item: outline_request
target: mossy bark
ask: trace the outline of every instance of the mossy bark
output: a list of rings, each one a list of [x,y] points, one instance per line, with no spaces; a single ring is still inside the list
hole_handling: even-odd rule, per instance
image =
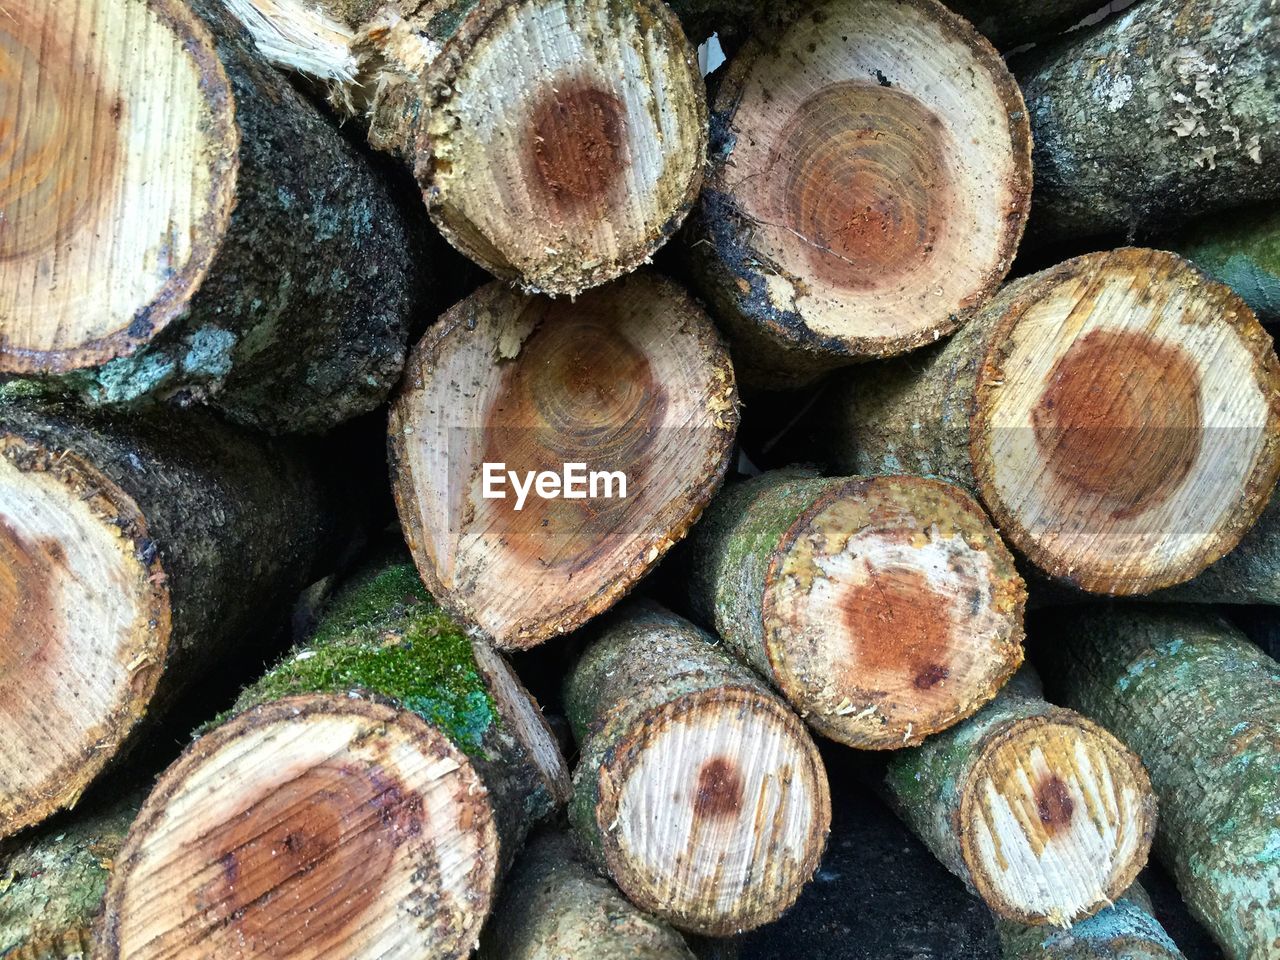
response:
[[[530,841],[507,880],[480,943],[479,960],[694,960],[694,956],[674,928],[639,911],[610,883],[582,861],[567,834],[549,829]]]
[[[1174,245],[1175,249],[1217,280],[1231,287],[1252,308],[1263,323],[1280,323],[1280,207],[1272,205],[1264,208],[1235,210],[1222,215],[1207,217],[1193,225]]]
[[[399,379],[414,313],[426,285],[419,231],[377,171],[287,79],[256,59],[245,31],[212,0],[187,0],[187,5],[212,35],[212,52],[225,74],[231,96],[215,108],[234,119],[239,141],[222,161],[236,169],[234,206],[224,232],[197,240],[212,253],[207,273],[186,302],[142,305],[113,360],[66,372],[59,381],[96,405],[129,406],[169,397],[184,402],[207,400],[237,421],[275,433],[321,431],[379,406]],[[190,44],[199,49],[211,42],[194,29]],[[57,374],[67,366],[52,365],[35,373]]]
[[[72,815],[61,816],[34,832],[0,843],[0,955],[11,960],[87,960],[91,955],[91,927],[101,908],[112,864],[122,845],[130,825],[145,796],[145,789],[135,789],[115,798],[101,797]]]
[[[236,715],[266,703],[301,694],[340,694],[358,690],[424,719],[467,755],[490,792],[505,865],[509,866],[531,828],[554,813],[566,800],[569,788],[561,757],[539,755],[541,741],[552,744],[551,732],[544,725],[542,738],[526,736],[531,700],[499,655],[477,641],[472,641],[427,594],[409,557],[371,564],[341,588],[322,615],[314,635],[243,692],[230,712]],[[545,724],[535,706],[533,722]]]
[[[1156,849],[1173,873],[1185,901],[1231,959],[1250,960],[1273,959],[1280,948],[1280,666],[1223,619],[1197,608],[1114,607],[1066,612],[1055,620],[1060,642],[1044,645],[1054,669],[1051,676],[1066,702],[1109,727],[1145,760],[1160,802],[1160,821]]]
[[[1062,930],[1014,924],[1007,921],[997,921],[1004,960],[1183,960],[1183,955],[1155,917],[1150,900],[1140,886],[1135,884],[1113,905]]]
[[[1271,167],[1280,147],[1280,82],[1273,67],[1280,50],[1273,0],[1220,0],[1208,8],[1199,0],[1149,0],[1012,64],[1024,91],[1032,125],[1036,183],[1029,237],[1041,239],[1088,236],[1108,232],[1139,234],[1162,230],[1198,215],[1280,197],[1280,184]]]
[[[95,741],[83,743],[83,758],[71,768],[56,772],[39,798],[7,798],[2,833],[38,821],[60,807],[72,805],[90,780],[135,744],[142,733],[197,682],[214,661],[238,655],[285,624],[293,599],[311,579],[334,542],[340,523],[331,492],[304,449],[234,429],[208,415],[156,410],[148,417],[94,416],[65,405],[10,399],[0,401],[0,453],[22,476],[56,482],[69,501],[91,502],[100,522],[119,533],[138,568],[149,573],[146,602],[151,616],[117,628],[134,632],[123,652],[132,678],[119,711],[102,719]],[[111,577],[101,589],[126,592],[130,583]],[[103,558],[104,576],[114,575]]]

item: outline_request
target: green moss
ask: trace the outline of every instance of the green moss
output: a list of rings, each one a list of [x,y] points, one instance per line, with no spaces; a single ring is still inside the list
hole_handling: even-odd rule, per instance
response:
[[[296,694],[361,689],[395,701],[441,730],[461,749],[471,754],[480,750],[486,734],[497,719],[493,701],[475,663],[470,639],[425,591],[412,564],[399,563],[358,579],[335,597],[312,640],[246,692],[236,709]]]

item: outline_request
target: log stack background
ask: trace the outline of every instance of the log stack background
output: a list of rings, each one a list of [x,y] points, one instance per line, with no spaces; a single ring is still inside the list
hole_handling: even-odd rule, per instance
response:
[[[0,960],[279,958],[558,960],[769,958],[1280,960],[1280,370],[1269,326],[1280,318],[1280,9],[1275,0],[955,0],[121,0],[15,0],[0,15]],[[582,497],[553,477],[571,463],[603,475]],[[500,463],[506,498],[493,498],[487,465]]]

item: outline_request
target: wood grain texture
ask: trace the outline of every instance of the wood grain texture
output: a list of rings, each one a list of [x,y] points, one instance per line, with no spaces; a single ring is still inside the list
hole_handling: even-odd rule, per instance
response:
[[[1035,694],[1030,681],[1022,675],[980,713],[916,748],[897,754],[890,764],[885,787],[902,816],[941,861],[969,885],[998,916],[1023,924],[1064,926],[1107,907],[1131,884],[1145,864],[1155,831],[1156,803],[1142,762],[1106,730],[1072,711],[1054,707]]]
[[[7,733],[0,741],[0,836],[9,834],[74,804],[87,785],[126,750],[216,658],[234,653],[277,629],[328,541],[329,530],[321,515],[327,495],[303,456],[203,417],[104,422],[69,411],[6,400],[0,407],[0,695],[0,715]]]
[[[1273,66],[1280,49],[1275,0],[1220,0],[1208,6],[1195,0],[1159,0],[1135,5],[1091,29],[1071,34],[1012,63],[1026,96],[1035,142],[1036,192],[1031,237],[1044,241],[1110,232],[1149,235],[1207,213],[1280,197],[1280,181],[1273,171],[1280,144],[1280,89]]]
[[[736,55],[718,91],[713,113],[712,173],[690,233],[689,251],[700,287],[731,335],[744,382],[763,387],[801,386],[832,368],[862,359],[901,353],[950,333],[995,291],[1013,259],[1026,217],[1031,189],[1029,128],[1019,89],[995,52],[970,25],[931,0],[854,2],[831,0],[805,5],[785,30],[750,43]]]
[[[203,0],[22,0],[0,20],[0,112],[6,124],[0,170],[0,372],[54,377],[95,404],[138,405],[172,397],[213,402],[234,418],[275,432],[321,430],[373,408],[386,397],[403,364],[411,303],[425,275],[413,229],[369,165],[295,89],[252,57],[247,38],[219,7]]]
[[[816,869],[830,823],[830,800],[823,762],[802,724],[752,673],[691,624],[651,603],[631,602],[611,617],[566,681],[566,709],[581,746],[570,818],[583,849],[635,904],[684,930],[721,937],[770,922],[788,908]]]
[[[920,477],[814,478],[777,470],[729,487],[713,504],[689,543],[687,583],[697,615],[786,697],[812,727],[826,736],[859,749],[900,749],[956,723],[986,704],[1021,664],[1025,590],[1011,557],[975,501],[956,487]]]
[[[448,311],[415,349],[407,380],[392,410],[389,432],[396,497],[404,532],[426,583],[443,605],[504,647],[529,646],[578,626],[614,602],[687,532],[723,479],[738,420],[732,366],[712,323],[687,294],[665,279],[644,272],[569,302],[530,297],[494,283]],[[508,470],[562,471],[564,463],[583,462],[590,469],[625,472],[628,496],[528,500],[519,511],[509,487],[506,499],[485,499],[482,464],[505,463]]]
[[[1232,549],[1263,510],[1280,469],[1280,368],[1269,338],[1241,299],[1171,253],[1127,248],[1083,256],[1012,283],[946,346],[843,385],[835,402],[840,413],[831,446],[843,467],[865,473],[910,471],[947,477],[976,491],[1010,545],[1054,579],[1097,593],[1140,594],[1187,580]]]
[[[1276,856],[1280,826],[1280,666],[1216,614],[1198,608],[1137,606],[1069,611],[1054,619],[1055,643],[1047,644],[1055,690],[1066,702],[1108,726],[1144,759],[1161,805],[1156,851],[1172,872],[1185,902],[1231,960],[1266,960],[1280,951],[1280,860]]]

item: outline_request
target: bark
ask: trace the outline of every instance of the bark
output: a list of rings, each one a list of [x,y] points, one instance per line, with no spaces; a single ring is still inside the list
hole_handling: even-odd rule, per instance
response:
[[[576,628],[617,600],[684,536],[723,480],[738,422],[732,365],[712,322],[685,292],[662,278],[644,272],[570,302],[534,298],[491,283],[447,312],[415,349],[407,380],[392,409],[389,429],[393,482],[402,526],[426,585],[453,614],[501,647],[527,647]],[[559,477],[554,493],[527,488],[523,503],[507,474],[552,471]],[[561,489],[566,464],[580,466],[576,492]],[[490,488],[484,464],[496,464],[501,486]],[[597,482],[588,476],[605,472],[622,475]]]
[[[9,960],[87,960],[91,950],[91,927],[101,908],[109,873],[130,825],[145,796],[145,790],[131,790],[112,800],[104,797],[71,815],[57,818],[35,832],[0,842],[0,955]]]
[[[558,831],[546,831],[530,842],[508,879],[480,945],[479,960],[695,960],[677,931],[633,907],[616,888],[580,859],[569,836]]]
[[[638,907],[690,932],[720,937],[774,920],[793,903],[817,866],[830,822],[830,803],[824,765],[802,724],[749,670],[717,646],[710,636],[654,604],[635,602],[616,613],[573,670],[566,683],[566,709],[582,750],[569,815],[582,849]]]
[[[945,345],[848,380],[831,396],[837,418],[827,442],[838,468],[865,474],[906,472],[943,477],[976,492],[1010,545],[1053,580],[1093,593],[1139,594],[1186,581],[1233,549],[1264,508],[1277,474],[1280,368],[1269,338],[1241,299],[1171,253],[1127,248],[1077,258],[1010,284]]]
[[[299,450],[240,432],[205,416],[98,419],[67,408],[12,399],[0,402],[0,662],[0,711],[7,734],[0,743],[0,835],[6,835],[74,804],[88,783],[122,755],[221,658],[241,655],[283,626],[291,603],[332,541],[331,501],[312,464]],[[68,677],[75,677],[75,696],[66,696]]]
[[[233,7],[276,63],[327,80],[339,105],[368,119],[370,143],[406,162],[416,172],[433,219],[452,244],[487,270],[530,291],[572,295],[629,272],[646,262],[682,222],[701,186],[706,149],[706,101],[695,52],[662,0],[471,0],[417,3],[400,0],[379,6],[341,0],[234,0]]]
[[[888,794],[904,820],[942,862],[988,904],[997,916],[1023,924],[1064,926],[1096,912],[1119,897],[1144,866],[1155,829],[1155,799],[1141,762],[1107,731],[1074,712],[1053,706],[1036,694],[1034,679],[1022,674],[984,711],[917,747],[894,756],[885,779]]]
[[[1013,560],[975,501],[956,487],[923,478],[818,478],[777,470],[730,487],[713,505],[691,539],[687,554],[691,602],[700,620],[721,636],[740,657],[774,685],[818,732],[851,746],[867,749],[895,749],[914,744],[974,713],[990,700],[1022,662],[1024,587]]]
[[[347,955],[466,957],[474,943],[499,881],[531,827],[551,814],[568,797],[568,773],[537,706],[498,654],[468,639],[427,596],[407,559],[371,566],[337,594],[314,636],[243,693],[230,716],[199,738],[163,776],[137,819],[110,885],[100,933],[104,958],[199,957],[244,950],[256,955],[318,955],[338,947]],[[163,890],[163,909],[150,908]]]
[[[957,13],[965,17],[1001,51],[1009,50],[1028,43],[1044,42],[1080,23],[1083,19],[1099,10],[1103,5],[1094,0],[1040,0],[1034,3],[1024,3],[1017,0],[953,0],[947,5]]]
[[[1067,36],[1057,45],[1014,63],[1026,97],[1035,145],[1036,188],[1032,235],[1041,240],[1109,233],[1150,234],[1207,213],[1280,197],[1280,182],[1273,169],[1280,142],[1280,83],[1273,66],[1280,53],[1280,32],[1274,28],[1275,0],[1221,0],[1208,8],[1197,0],[1151,0],[1136,5],[1090,30]]]
[[[1280,667],[1223,619],[1195,608],[1122,608],[1073,611],[1057,619],[1063,642],[1046,646],[1054,666],[1053,678],[1067,702],[1115,731],[1146,763],[1161,805],[1157,852],[1172,871],[1184,900],[1230,958],[1252,960],[1274,957],[1280,945],[1280,860],[1276,855],[1280,812]]]
[[[993,295],[1012,262],[1025,221],[1031,192],[1030,140],[1025,108],[1016,84],[995,51],[971,26],[932,0],[825,0],[799,11],[790,24],[744,46],[721,82],[711,115],[713,169],[688,235],[688,253],[699,288],[734,342],[735,360],[744,383],[761,389],[805,386],[826,371],[862,360],[904,353],[954,331],[966,315]]]
[[[1215,279],[1231,287],[1254,311],[1263,323],[1280,323],[1280,208],[1273,205],[1267,208],[1236,210],[1225,215],[1207,217],[1193,225],[1177,242],[1176,249]]]
[[[402,370],[410,319],[424,276],[415,228],[371,166],[307,100],[253,56],[246,33],[212,0],[133,0],[80,15],[74,0],[51,0],[50,14],[73,33],[66,46],[39,44],[39,21],[16,20],[18,32],[33,31],[23,68],[37,94],[36,112],[68,117],[45,142],[31,143],[45,128],[32,122],[17,148],[34,168],[18,201],[10,206],[0,287],[0,372],[42,376],[98,405],[133,406],[164,399],[214,403],[231,418],[273,432],[320,431],[382,404]],[[136,44],[150,51],[145,66],[115,61]],[[82,76],[85,90],[67,85],[67,76]]]
[[[1001,921],[997,924],[1002,944],[1002,954],[1005,960],[1184,960],[1183,955],[1154,916],[1151,903],[1140,885],[1135,884],[1114,904],[1064,930],[1055,930]]]

